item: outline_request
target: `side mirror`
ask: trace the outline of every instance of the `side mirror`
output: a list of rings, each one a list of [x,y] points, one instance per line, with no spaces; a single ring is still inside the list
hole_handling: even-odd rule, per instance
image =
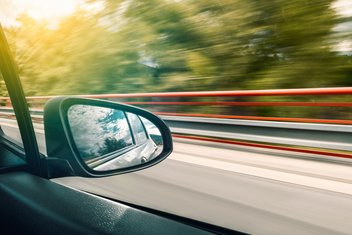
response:
[[[172,151],[172,137],[169,129],[161,119],[151,113],[139,108],[127,105],[107,101],[72,97],[59,97],[51,100],[45,105],[44,112],[44,125],[47,150],[47,164],[50,178],[71,175],[90,177],[95,177],[106,176],[131,172],[149,167],[158,163],[167,157]]]

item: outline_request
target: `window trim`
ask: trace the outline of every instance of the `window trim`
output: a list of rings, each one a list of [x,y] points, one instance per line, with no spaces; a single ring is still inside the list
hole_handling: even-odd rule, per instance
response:
[[[131,113],[129,114],[135,115],[140,122],[142,126],[144,132],[146,136],[146,140],[142,142],[139,143],[138,141],[140,141],[136,137],[138,133],[136,133],[132,125],[131,123],[131,130],[133,133],[133,138],[135,141],[135,145],[138,146],[145,144],[148,141],[149,137],[149,136],[142,121],[139,117],[138,115]],[[131,120],[130,119],[126,113],[126,116],[129,123],[130,123],[133,121]]]
[[[47,175],[47,168],[42,159],[37,142],[35,133],[31,117],[22,86],[19,76],[16,63],[12,54],[4,32],[2,27],[0,24],[0,69],[12,103],[19,128],[21,136],[26,157],[26,161],[30,172],[36,175],[44,177]]]

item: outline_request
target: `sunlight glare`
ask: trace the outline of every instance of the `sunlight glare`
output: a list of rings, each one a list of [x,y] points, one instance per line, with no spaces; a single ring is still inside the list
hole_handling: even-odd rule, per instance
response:
[[[16,0],[18,5],[22,4],[24,12],[25,12],[32,18],[38,20],[48,20],[46,21],[56,20],[69,15],[73,13],[77,7],[80,1],[78,0]]]
[[[349,0],[336,0],[332,5],[333,9],[335,9],[338,15],[342,16],[343,17],[351,17],[352,15],[352,2]]]

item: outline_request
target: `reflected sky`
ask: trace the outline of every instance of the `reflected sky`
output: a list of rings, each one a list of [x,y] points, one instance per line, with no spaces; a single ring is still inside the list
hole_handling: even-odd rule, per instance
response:
[[[151,122],[148,120],[142,117],[140,117],[147,131],[150,135],[156,135],[161,136],[160,130]]]
[[[69,108],[68,117],[71,130],[74,140],[82,157],[88,157],[99,156],[115,149],[116,150],[120,147],[124,147],[132,144],[132,139],[130,131],[124,112],[116,110],[94,106],[80,105],[74,105]],[[110,146],[114,144],[116,146]]]

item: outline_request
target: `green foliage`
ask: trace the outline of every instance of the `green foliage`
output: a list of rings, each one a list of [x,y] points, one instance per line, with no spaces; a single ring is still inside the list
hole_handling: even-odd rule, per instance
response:
[[[18,63],[21,76],[27,95],[85,94],[169,91],[255,89],[315,87],[352,86],[352,67],[351,56],[343,55],[333,50],[334,46],[346,38],[346,33],[335,32],[334,28],[337,24],[349,20],[338,18],[331,6],[332,0],[314,0],[310,1],[296,0],[289,1],[283,0],[266,1],[248,0],[225,0],[221,1],[203,0],[152,0],[146,1],[138,0],[112,1],[106,0],[103,9],[98,12],[91,12],[83,8],[62,20],[56,28],[51,28],[44,22],[36,21],[24,15],[19,18],[20,27],[7,28],[6,32]]]

